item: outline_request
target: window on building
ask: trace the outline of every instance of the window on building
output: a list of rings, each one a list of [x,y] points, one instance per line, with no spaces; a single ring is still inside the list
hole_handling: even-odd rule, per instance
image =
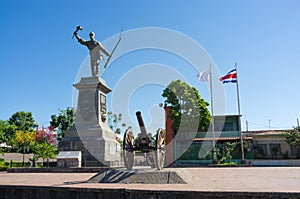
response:
[[[281,153],[281,148],[280,144],[270,144],[270,151],[272,156],[275,155],[280,155]]]
[[[255,145],[254,146],[254,158],[258,159],[262,159],[266,158],[267,154],[268,156],[267,151],[267,145],[265,144],[257,144]]]
[[[224,124],[216,123],[214,125],[214,130],[217,131],[222,131],[223,125]]]
[[[297,155],[297,154],[299,150],[299,146],[296,147],[291,145],[290,147],[291,153],[291,155]]]
[[[223,131],[234,131],[234,127],[233,122],[225,122],[223,129]]]

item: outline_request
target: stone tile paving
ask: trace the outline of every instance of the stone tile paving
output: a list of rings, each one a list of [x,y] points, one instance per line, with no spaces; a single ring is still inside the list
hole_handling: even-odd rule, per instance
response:
[[[300,192],[300,167],[251,167],[249,168],[188,168],[166,169],[172,171],[180,170],[182,174],[185,173],[185,179],[188,179],[188,184],[127,184],[105,183],[86,183],[86,181],[96,175],[98,173],[16,173],[12,173],[0,172],[0,185],[16,185],[39,186],[64,187],[97,188],[121,189],[150,190],[164,190],[189,191],[227,191],[250,192]]]

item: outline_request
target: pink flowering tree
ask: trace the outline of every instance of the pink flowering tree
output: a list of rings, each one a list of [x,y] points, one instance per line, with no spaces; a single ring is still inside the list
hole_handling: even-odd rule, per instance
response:
[[[56,156],[57,152],[56,144],[57,138],[56,140],[56,135],[53,130],[54,128],[50,126],[51,127],[45,128],[43,127],[40,129],[37,128],[35,134],[35,142],[33,146],[32,147],[34,154],[34,155],[31,159],[32,163],[33,161],[33,166],[35,166],[35,162],[40,158],[43,158],[43,164],[47,159],[47,168],[49,165],[49,159],[53,158]]]

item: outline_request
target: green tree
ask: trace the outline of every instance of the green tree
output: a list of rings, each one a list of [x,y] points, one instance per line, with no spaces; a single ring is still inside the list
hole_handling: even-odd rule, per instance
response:
[[[300,143],[299,128],[295,127],[294,128],[294,129],[289,131],[284,135],[286,139],[286,142],[292,146],[297,147]]]
[[[5,121],[1,120],[0,121],[0,143],[6,142],[5,143],[8,145],[12,146],[16,145],[15,141],[14,136],[16,130],[16,126],[12,124],[8,124],[10,123],[6,120]],[[14,150],[10,148],[9,150]]]
[[[297,151],[297,158],[299,158],[300,156],[300,134],[299,136],[300,128],[298,127],[294,127],[294,129],[289,131],[284,135],[286,139],[286,141],[290,146],[294,147]]]
[[[208,129],[211,119],[210,113],[207,107],[209,104],[201,98],[197,89],[184,82],[180,80],[173,80],[163,92],[162,96],[166,98],[165,105],[170,106],[171,108],[172,127],[176,135],[177,132],[180,126],[183,130],[188,131],[191,129],[196,129],[199,131],[205,131]]]
[[[3,130],[2,129],[2,125],[1,125],[3,122],[4,121],[0,120],[0,144],[6,141],[5,138],[5,134]],[[0,147],[0,154],[4,155],[2,154],[4,154],[2,147]]]
[[[16,126],[16,130],[25,131],[33,131],[36,125],[31,112],[27,112],[21,111],[13,114],[8,120],[9,124]]]
[[[60,138],[64,137],[64,133],[72,126],[75,120],[75,115],[74,108],[69,107],[65,110],[61,110],[58,115],[51,115],[51,118],[50,125],[55,128],[58,128],[58,139],[62,139]]]
[[[6,135],[5,137],[6,131],[6,126],[7,126],[5,121],[1,120],[0,121],[0,143],[5,142],[6,142]]]
[[[211,116],[209,111],[207,107],[209,106],[209,103],[202,99],[198,91],[195,87],[192,87],[193,90],[197,98],[197,100],[199,111],[199,125],[198,130],[201,131],[207,131],[209,126],[211,122]]]
[[[57,148],[53,144],[45,142],[39,142],[41,143],[36,143],[33,148],[35,155],[33,158],[34,161],[36,161],[40,158],[44,159],[43,160],[43,162],[44,164],[46,159],[47,161],[47,167],[49,167],[49,159],[54,158],[56,156],[57,152]]]
[[[113,112],[108,112],[107,114],[108,120],[108,124],[111,129],[117,134],[120,134],[121,132],[121,128],[120,129],[119,125],[122,119],[122,115],[121,113],[117,114],[111,113]],[[120,127],[124,127],[127,125],[123,123],[120,125],[122,126]]]

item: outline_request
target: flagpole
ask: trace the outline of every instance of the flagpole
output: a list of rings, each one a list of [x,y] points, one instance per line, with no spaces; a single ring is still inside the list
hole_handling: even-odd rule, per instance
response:
[[[211,106],[212,122],[212,128],[213,140],[212,145],[213,143],[213,156],[212,154],[213,159],[213,163],[215,163],[215,154],[216,150],[215,146],[216,142],[215,144],[215,138],[214,123],[214,116],[213,101],[213,93],[212,78],[211,63],[210,65],[209,72],[210,88],[211,102]]]
[[[239,89],[238,84],[238,75],[237,66],[237,62],[235,62],[235,68],[237,76],[236,77],[236,81],[237,95],[238,111],[238,122],[239,132],[241,145],[242,161],[243,163],[245,160],[244,153],[243,140],[241,128],[241,120],[240,105]]]

